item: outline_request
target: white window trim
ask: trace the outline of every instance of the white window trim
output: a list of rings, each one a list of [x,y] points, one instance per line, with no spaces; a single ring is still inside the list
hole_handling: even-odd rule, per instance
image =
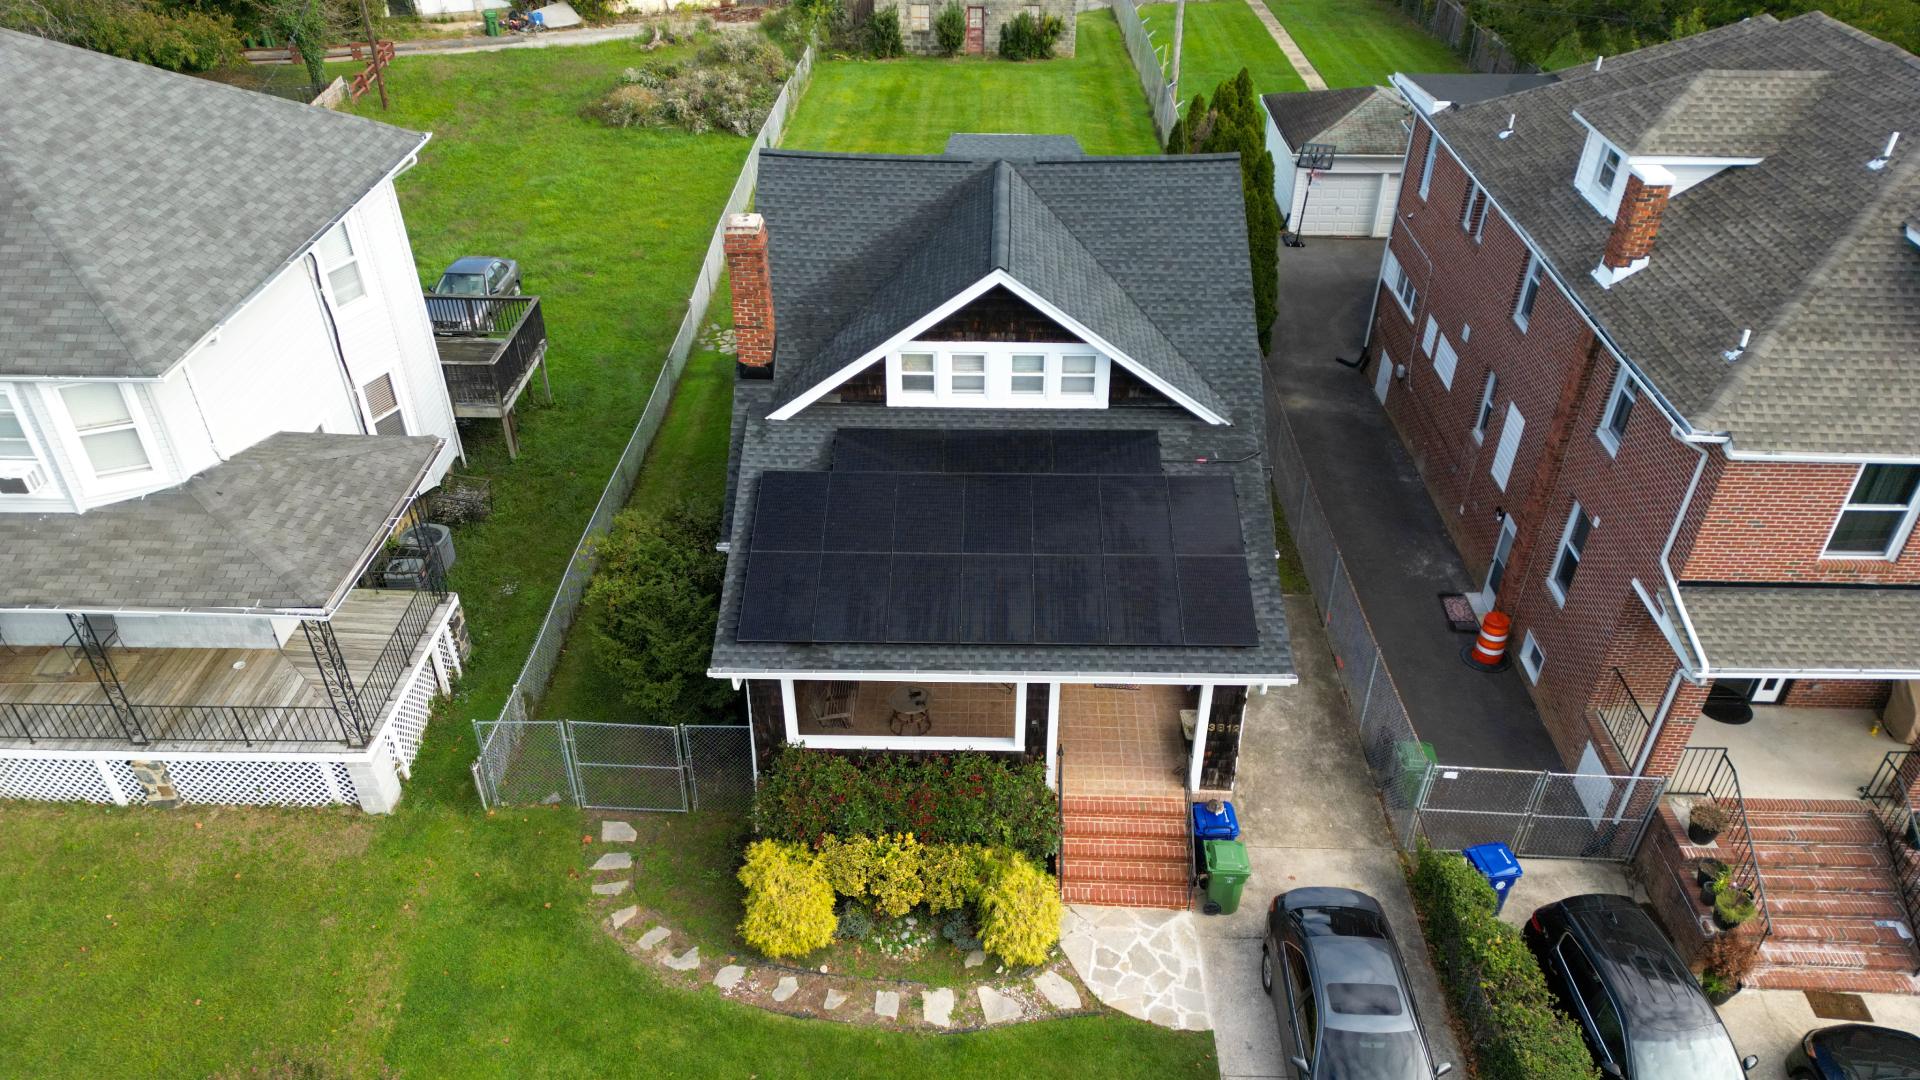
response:
[[[1429,313],[1421,338],[1421,351],[1429,357],[1433,356],[1436,339],[1438,335],[1438,328],[1437,319]]]
[[[1494,397],[1497,386],[1497,374],[1490,366],[1483,380],[1483,387],[1476,410],[1474,426],[1470,434],[1476,444],[1483,445],[1486,432],[1492,421]]]
[[[406,434],[410,435],[415,433],[408,411],[406,398],[402,389],[403,381],[396,372],[388,371],[374,376],[357,389],[367,422],[369,433],[377,433],[377,427],[380,421],[396,414],[400,415]],[[387,412],[376,415],[367,393],[368,388],[383,377],[387,378],[394,400],[394,407]]]
[[[68,412],[62,392],[65,388],[85,384],[75,383],[46,383],[42,401],[72,465],[78,489],[88,496],[116,495],[149,487],[162,475],[159,441],[141,395],[134,392],[134,387],[126,383],[108,383],[119,390],[127,406],[132,430],[136,431],[148,460],[146,467],[119,471],[103,476],[95,472],[78,428]]]
[[[1856,504],[1850,501],[1866,469],[1876,464],[1895,464],[1879,462],[1868,462],[1860,465],[1849,488],[1849,492],[1829,531],[1820,556],[1821,560],[1866,561],[1896,562],[1900,558],[1920,516],[1920,488],[1916,489],[1905,510],[1905,516],[1895,531],[1886,550],[1880,553],[1860,552],[1833,552],[1826,550],[1831,544],[1841,522],[1849,511],[1862,511],[1873,510],[1891,512],[1900,508],[1894,504]]]
[[[1458,365],[1458,355],[1445,334],[1440,332],[1436,338],[1433,360],[1434,371],[1446,389],[1451,390]]]
[[[1491,210],[1490,196],[1477,182],[1469,178],[1469,189],[1461,221],[1461,227],[1473,240],[1477,244],[1482,241],[1485,224]],[[1479,210],[1477,221],[1475,215],[1476,203]]]
[[[1513,320],[1524,332],[1529,329],[1532,314],[1537,308],[1540,296],[1545,290],[1545,277],[1544,266],[1537,255],[1529,253],[1529,260],[1512,313]],[[1531,287],[1533,295],[1529,302],[1528,292]]]
[[[1548,567],[1547,582],[1548,588],[1559,607],[1564,607],[1568,598],[1567,592],[1557,580],[1559,567],[1569,551],[1575,524],[1583,513],[1582,504],[1575,500],[1566,519],[1554,556]],[[1576,554],[1576,578],[1579,565],[1585,562],[1584,548]],[[1598,527],[1596,523],[1589,526],[1589,541],[1593,527]]]
[[[1502,422],[1502,431],[1490,469],[1490,473],[1499,489],[1504,492],[1510,481],[1512,469],[1517,462],[1517,458],[1524,435],[1525,419],[1515,402],[1510,401]],[[1511,453],[1503,455],[1510,433],[1512,437]]]
[[[372,290],[366,269],[363,265],[365,254],[346,218],[342,219],[322,234],[321,239],[336,229],[342,233],[352,254],[349,259],[330,265],[321,253],[319,240],[315,241],[312,250],[321,272],[320,276],[327,300],[337,309],[346,309],[370,298]],[[361,295],[346,301],[340,301],[335,294],[332,278],[333,273],[348,266],[353,266],[361,288]]]
[[[1418,301],[1418,288],[1414,286],[1402,265],[1389,247],[1386,253],[1382,273],[1382,279],[1395,303],[1410,322],[1414,320],[1414,308]]]
[[[1438,140],[1437,133],[1429,126],[1427,145],[1421,172],[1418,190],[1419,197],[1424,201],[1428,199],[1437,152]]]
[[[1521,666],[1528,676],[1531,683],[1538,684],[1545,661],[1544,649],[1541,648],[1533,631],[1530,630],[1524,635],[1520,650],[1520,660]]]
[[[1621,399],[1625,394],[1633,397],[1635,406],[1639,403],[1640,392],[1626,367],[1622,365],[1613,387],[1606,400],[1606,404],[1595,432],[1596,436],[1610,456],[1617,456],[1621,443],[1622,434],[1616,434],[1612,427],[1612,420]]]
[[[998,342],[959,341],[915,342],[906,343],[886,357],[887,404],[895,407],[1106,408],[1112,366],[1108,356],[1078,342]],[[984,393],[954,393],[952,359],[957,354],[986,356],[986,388]],[[1045,390],[1041,394],[1012,391],[1012,356],[1039,355],[1045,356]],[[903,387],[900,356],[913,352],[934,355],[934,391],[907,391]],[[1094,390],[1089,395],[1062,391],[1066,356],[1094,358]]]
[[[1626,153],[1596,132],[1590,129],[1575,178],[1575,186],[1587,202],[1597,211],[1611,221],[1616,215],[1629,165]],[[1603,188],[1598,183],[1602,162],[1608,153],[1615,155],[1617,162],[1612,182]]]
[[[43,500],[63,498],[63,493],[55,480],[55,471],[50,463],[48,449],[42,442],[29,415],[20,391],[8,386],[0,386],[0,405],[16,417],[30,458],[0,458],[0,467],[10,479],[36,480],[33,474],[37,473],[36,490],[25,493],[0,493],[0,500]]]

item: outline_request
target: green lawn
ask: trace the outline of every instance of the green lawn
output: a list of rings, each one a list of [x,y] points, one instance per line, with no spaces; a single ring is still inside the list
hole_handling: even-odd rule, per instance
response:
[[[1331,88],[1384,84],[1393,72],[1463,72],[1466,65],[1450,48],[1402,14],[1398,7],[1380,0],[1264,0]]]
[[[1266,93],[1305,90],[1305,85],[1254,11],[1242,0],[1215,0],[1187,5],[1182,43],[1181,103],[1198,93],[1211,96],[1222,81],[1235,76],[1244,67],[1251,73],[1256,93]],[[1144,24],[1153,34],[1156,45],[1171,47],[1175,17],[1174,3],[1146,5],[1138,9]]]
[[[812,87],[782,143],[789,148],[854,152],[939,153],[954,132],[1070,134],[1091,154],[1154,154],[1159,152],[1146,102],[1110,11],[1091,11],[1079,15],[1075,58],[1016,64],[994,58],[824,62],[817,67]]]

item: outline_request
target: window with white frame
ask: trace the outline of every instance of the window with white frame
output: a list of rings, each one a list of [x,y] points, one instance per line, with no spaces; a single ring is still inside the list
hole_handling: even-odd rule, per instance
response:
[[[1523,277],[1513,316],[1514,321],[1524,332],[1528,327],[1543,284],[1544,268],[1537,256],[1530,255]]]
[[[1529,630],[1524,637],[1520,653],[1520,661],[1531,682],[1537,684],[1545,661],[1544,652],[1533,632]]]
[[[1472,436],[1476,443],[1482,443],[1494,412],[1497,377],[1493,370],[1489,369],[1486,373],[1476,415]]]
[[[1611,454],[1617,454],[1628,429],[1632,412],[1638,396],[1637,385],[1623,366],[1618,376],[1596,435]]]
[[[1583,557],[1584,548],[1594,525],[1593,520],[1576,500],[1565,524],[1549,580],[1549,588],[1559,605],[1564,606],[1570,589]]]
[[[369,415],[375,433],[383,435],[407,435],[407,426],[390,376],[383,374],[362,387]]]
[[[1590,132],[1576,176],[1576,187],[1594,208],[1609,218],[1613,216],[1617,204],[1616,187],[1623,171],[1624,159],[1620,150],[1596,133]]]
[[[1482,239],[1489,203],[1486,191],[1475,182],[1469,180],[1469,190],[1460,226],[1477,242]]]
[[[1490,472],[1498,487],[1504,492],[1507,486],[1524,431],[1525,421],[1517,405],[1510,401],[1503,422],[1502,430],[1491,467]]]
[[[74,433],[94,478],[101,480],[138,474],[152,469],[151,455],[140,418],[127,387],[113,383],[89,383],[60,387],[59,395]]]
[[[343,306],[366,295],[366,291],[358,264],[358,258],[343,222],[336,224],[315,243],[314,250],[328,284],[328,290],[335,304]]]
[[[1457,354],[1446,335],[1443,333],[1438,335],[1433,355],[1434,369],[1442,384],[1450,391],[1458,362]]]
[[[1383,282],[1392,294],[1396,302],[1406,316],[1411,320],[1418,300],[1418,290],[1393,253],[1390,248],[1384,256],[1382,275]]]
[[[28,433],[17,403],[8,391],[0,388],[0,495],[34,495],[42,492],[48,478],[32,439]]]
[[[1914,527],[1916,513],[1920,513],[1920,465],[1866,464],[1862,469],[1828,539],[1824,552],[1827,557],[1896,559]]]
[[[923,32],[930,30],[931,4],[909,4],[908,9],[908,30]]]
[[[1432,356],[1438,334],[1437,318],[1430,314],[1426,321],[1421,342],[1421,348],[1424,353]]]
[[[1418,190],[1419,196],[1423,201],[1427,199],[1430,189],[1431,180],[1437,152],[1437,135],[1429,128],[1426,148],[1420,175]]]
[[[1078,343],[916,342],[886,359],[889,401],[891,405],[1030,407],[1104,407],[1111,361]]]

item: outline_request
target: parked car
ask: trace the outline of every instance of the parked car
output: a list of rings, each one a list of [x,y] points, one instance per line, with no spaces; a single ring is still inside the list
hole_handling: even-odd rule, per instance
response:
[[[1261,985],[1271,997],[1297,1080],[1362,1077],[1372,1080],[1432,1080],[1453,1070],[1451,1064],[1434,1065],[1412,1001],[1406,972],[1381,905],[1374,898],[1354,890],[1308,887],[1276,895],[1270,906],[1261,958]]]
[[[1631,897],[1591,893],[1570,898],[1536,909],[1522,932],[1565,1011],[1579,1024],[1601,1073],[1630,1080],[1738,1080],[1758,1063],[1755,1057],[1740,1058],[1722,1022],[1686,966],[1656,924]]]
[[[521,291],[520,271],[515,260],[483,256],[466,256],[454,260],[428,292],[427,306],[435,332],[445,334],[485,333],[503,329],[494,325],[495,320],[513,312],[510,306],[487,303],[485,298],[518,295]]]
[[[1808,1033],[1786,1059],[1787,1074],[1794,1080],[1920,1080],[1920,1036],[1891,1028],[1861,1024],[1844,1024],[1824,1028]]]

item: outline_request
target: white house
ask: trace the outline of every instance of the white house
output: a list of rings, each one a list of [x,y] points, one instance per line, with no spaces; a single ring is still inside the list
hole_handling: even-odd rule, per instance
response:
[[[1399,186],[1411,114],[1404,102],[1389,90],[1377,86],[1262,95],[1266,146],[1275,161],[1275,196],[1291,230],[1306,235],[1386,237],[1389,233]],[[1295,165],[1300,150],[1310,144],[1331,145],[1335,153],[1332,167],[1313,175]]]
[[[437,552],[379,577],[395,533],[415,523],[414,497],[440,482],[461,447],[392,179],[411,165],[427,136],[0,30],[0,424],[0,690],[0,797],[392,805],[425,721],[424,704],[458,666],[458,598],[444,591]]]

